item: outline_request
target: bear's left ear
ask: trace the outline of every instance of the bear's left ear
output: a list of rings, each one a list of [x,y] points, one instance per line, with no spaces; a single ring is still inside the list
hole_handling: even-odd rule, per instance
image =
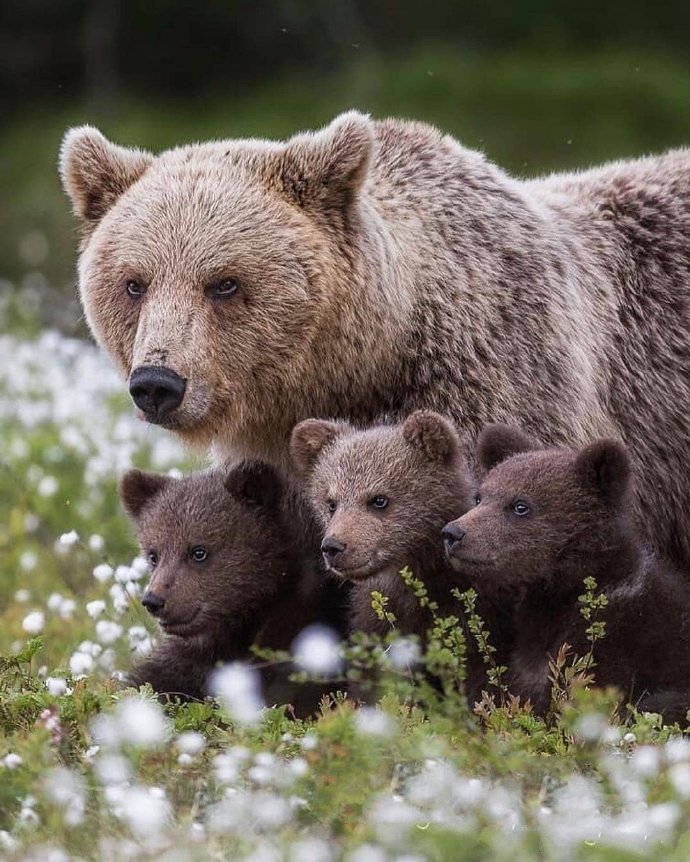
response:
[[[277,509],[284,493],[284,481],[275,468],[265,463],[254,460],[246,460],[230,469],[224,481],[225,489],[238,501],[253,506],[269,509]]]
[[[280,178],[285,192],[290,199],[306,209],[344,211],[355,201],[370,166],[374,141],[373,123],[368,116],[356,111],[350,111],[335,118],[329,126],[318,131],[299,134],[288,141],[280,164]]]
[[[402,431],[405,441],[410,445],[422,451],[430,461],[450,462],[457,456],[460,450],[460,444],[458,435],[453,425],[440,414],[425,410],[418,410],[410,415],[403,423]]]
[[[479,436],[477,443],[477,461],[480,467],[486,471],[490,470],[498,464],[510,457],[517,454],[532,451],[537,448],[532,440],[520,429],[502,423],[495,423],[486,426]]]
[[[600,439],[582,449],[576,457],[575,465],[581,480],[586,488],[596,491],[599,495],[612,504],[619,504],[627,493],[631,479],[631,460],[626,448],[620,441],[613,439]]]
[[[169,484],[176,480],[164,475],[145,472],[137,469],[133,469],[128,471],[122,476],[119,487],[120,496],[126,511],[133,520],[137,519],[146,505],[157,496]]]
[[[348,431],[349,427],[346,423],[315,419],[307,419],[297,424],[292,431],[290,445],[290,454],[293,465],[300,475],[305,477],[311,474],[322,451],[340,436]]]

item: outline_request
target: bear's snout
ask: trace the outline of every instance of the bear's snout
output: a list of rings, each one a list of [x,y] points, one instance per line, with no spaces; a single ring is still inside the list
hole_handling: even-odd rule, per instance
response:
[[[146,591],[142,598],[142,603],[146,610],[155,617],[158,617],[161,613],[165,605],[165,599],[154,593]]]
[[[346,545],[337,539],[332,537],[325,537],[321,544],[321,550],[328,565],[333,566],[345,549]]]
[[[129,391],[134,402],[142,411],[149,422],[159,423],[163,420],[183,402],[187,381],[171,369],[161,366],[141,366],[133,371],[130,378]]]
[[[442,530],[441,534],[443,539],[446,552],[448,556],[452,556],[455,551],[462,541],[466,534],[466,530],[462,528],[456,520],[446,525]]]

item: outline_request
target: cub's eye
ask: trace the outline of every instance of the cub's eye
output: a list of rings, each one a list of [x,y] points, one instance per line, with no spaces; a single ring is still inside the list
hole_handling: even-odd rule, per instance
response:
[[[140,299],[146,292],[146,286],[134,279],[128,279],[125,285],[126,291],[129,296],[134,299]]]
[[[481,501],[481,496],[478,492],[474,497],[474,501],[475,505],[479,505]]]
[[[518,500],[513,503],[511,507],[511,511],[516,515],[522,517],[530,513],[532,508],[525,502],[521,500]]]
[[[225,278],[209,285],[207,289],[207,295],[212,298],[216,298],[221,299],[228,298],[235,294],[239,288],[238,282],[231,278]]]
[[[159,560],[158,552],[154,551],[149,551],[147,554],[147,558],[149,565],[152,569],[155,568]]]
[[[383,495],[377,495],[370,500],[370,505],[375,508],[381,510],[386,508],[389,504],[389,498]]]
[[[190,553],[190,557],[196,562],[204,562],[208,557],[208,551],[202,547],[198,546],[191,549]]]
[[[328,501],[327,499],[326,506],[327,510],[330,514],[334,514],[337,509],[337,503],[333,500],[329,499]]]

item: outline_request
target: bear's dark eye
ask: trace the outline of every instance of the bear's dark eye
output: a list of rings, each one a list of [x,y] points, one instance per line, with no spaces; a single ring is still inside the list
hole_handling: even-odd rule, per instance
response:
[[[190,552],[190,557],[196,562],[204,562],[208,557],[208,552],[205,548],[199,546],[193,547]]]
[[[337,508],[337,503],[333,500],[330,499],[326,501],[326,505],[327,511],[331,514],[335,513],[335,512]]]
[[[528,503],[522,500],[516,500],[511,507],[511,511],[516,515],[522,517],[530,513],[531,512],[531,508]]]
[[[158,552],[152,550],[147,553],[147,558],[149,565],[152,569],[155,568],[159,560]]]
[[[129,296],[134,299],[140,299],[146,292],[146,286],[134,279],[128,279],[125,285],[126,291]]]
[[[239,287],[238,282],[231,278],[225,278],[209,285],[207,289],[207,295],[212,298],[219,299],[229,298],[236,293]]]
[[[474,499],[475,505],[479,505],[481,501],[481,495],[478,493],[477,492]]]
[[[384,495],[377,495],[370,500],[370,505],[375,508],[381,510],[386,508],[389,504],[389,498]]]

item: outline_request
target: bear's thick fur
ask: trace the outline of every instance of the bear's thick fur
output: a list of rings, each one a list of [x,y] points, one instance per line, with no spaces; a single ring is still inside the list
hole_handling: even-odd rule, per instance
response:
[[[477,506],[444,529],[448,553],[455,569],[474,584],[480,594],[493,595],[497,589],[512,588],[515,592],[514,644],[509,661],[509,687],[513,693],[530,699],[536,710],[543,713],[551,701],[548,663],[566,642],[581,657],[590,649],[578,598],[584,591],[583,580],[591,575],[608,600],[601,618],[606,622],[605,637],[594,645],[596,684],[618,686],[625,701],[683,723],[690,704],[690,588],[682,574],[650,553],[639,540],[632,518],[630,457],[619,441],[602,439],[580,449],[556,448],[535,451],[530,439],[515,429],[496,424],[485,429],[478,442],[478,461],[489,471],[481,485]]]
[[[690,152],[683,151],[530,181],[518,181],[429,125],[395,120],[375,121],[351,111],[318,132],[297,135],[285,142],[230,140],[182,147],[157,155],[116,146],[90,126],[68,131],[61,151],[61,175],[83,230],[78,283],[91,331],[117,364],[144,414],[195,445],[214,445],[219,456],[256,457],[286,465],[290,430],[308,416],[343,419],[362,425],[428,408],[452,416],[468,449],[485,423],[517,423],[547,444],[581,445],[600,436],[621,436],[634,454],[639,526],[661,551],[690,564],[690,349]]]
[[[439,616],[465,618],[461,603],[452,595],[453,588],[467,589],[471,584],[455,574],[444,553],[440,531],[449,518],[467,511],[474,503],[474,481],[462,455],[458,436],[450,421],[431,411],[417,411],[402,423],[357,430],[343,423],[312,419],[298,424],[292,433],[291,452],[296,470],[306,478],[314,508],[323,525],[322,547],[325,563],[336,576],[353,582],[351,629],[384,636],[391,631],[391,624],[379,618],[372,608],[372,591],[378,591],[390,600],[386,608],[396,616],[395,629],[402,635],[417,635],[422,641],[433,621],[428,609],[422,607],[411,588],[403,582],[399,572],[407,566],[426,587],[429,599],[437,603]],[[507,647],[510,615],[504,612],[499,625],[500,602],[493,599],[479,602],[478,611],[492,634],[491,641],[498,651],[497,663],[503,663]],[[470,633],[466,630],[468,653],[467,691],[471,699],[478,699],[487,687],[486,669]]]
[[[126,681],[131,685],[149,683],[158,693],[187,698],[202,698],[208,694],[209,676],[218,663],[249,658],[252,643],[278,650],[288,649],[300,630],[317,621],[344,631],[346,598],[324,574],[314,551],[313,519],[299,490],[270,466],[255,462],[243,462],[228,471],[217,469],[179,479],[131,470],[121,480],[121,495],[125,508],[134,522],[143,554],[149,559],[153,571],[142,602],[158,618],[163,639],[151,656],[134,666]],[[289,697],[301,714],[316,706],[321,690],[286,685],[288,669],[267,670],[263,673],[266,701],[280,703]]]

